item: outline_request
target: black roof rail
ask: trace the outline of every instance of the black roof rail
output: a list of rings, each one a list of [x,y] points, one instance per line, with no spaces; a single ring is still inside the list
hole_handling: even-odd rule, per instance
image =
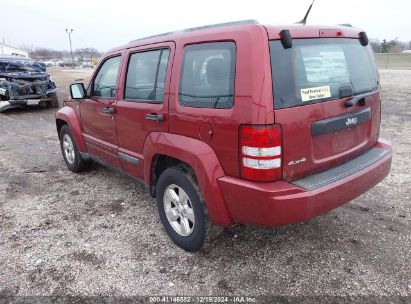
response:
[[[256,20],[251,19],[247,20],[235,21],[230,22],[208,25],[197,27],[189,28],[181,30],[154,35],[141,38],[130,41],[130,43],[144,40],[154,38],[160,37],[167,36],[180,33],[196,31],[215,28],[233,26],[241,25],[254,24],[258,24],[260,23]]]
[[[343,23],[345,24],[338,24],[339,26],[350,27],[354,27],[352,25],[348,23]]]

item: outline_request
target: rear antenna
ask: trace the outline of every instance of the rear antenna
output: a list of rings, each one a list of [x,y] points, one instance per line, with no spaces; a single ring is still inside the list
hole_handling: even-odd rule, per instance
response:
[[[300,24],[305,25],[306,23],[307,18],[313,5],[314,1],[315,0],[313,0],[304,17],[301,21],[300,21],[295,24]]]

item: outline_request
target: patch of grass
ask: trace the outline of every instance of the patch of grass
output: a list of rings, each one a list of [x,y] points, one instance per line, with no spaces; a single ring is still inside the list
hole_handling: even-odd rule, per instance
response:
[[[411,69],[411,53],[376,53],[375,55],[376,61],[378,68],[383,69]]]

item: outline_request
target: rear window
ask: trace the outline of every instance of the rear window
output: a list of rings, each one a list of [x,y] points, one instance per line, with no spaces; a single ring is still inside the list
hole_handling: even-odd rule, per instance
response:
[[[378,81],[377,72],[370,48],[362,46],[358,39],[324,38],[320,39],[293,39],[293,47],[285,50],[280,41],[270,41],[270,48],[275,109],[286,108],[341,98],[343,93],[347,96],[347,91],[353,93],[348,95],[356,95],[378,89]]]

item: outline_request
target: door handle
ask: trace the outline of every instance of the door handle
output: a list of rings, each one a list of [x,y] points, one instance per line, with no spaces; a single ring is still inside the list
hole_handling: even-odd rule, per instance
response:
[[[366,102],[365,98],[366,98],[375,94],[375,91],[371,91],[373,92],[370,92],[362,94],[355,96],[350,100],[345,103],[345,107],[351,107],[359,103],[360,106],[364,106]]]
[[[115,109],[111,107],[105,107],[103,108],[102,109],[101,107],[100,112],[107,114],[113,114],[115,113]]]
[[[164,120],[163,114],[156,114],[152,113],[154,114],[147,114],[145,115],[145,119],[160,122]]]

